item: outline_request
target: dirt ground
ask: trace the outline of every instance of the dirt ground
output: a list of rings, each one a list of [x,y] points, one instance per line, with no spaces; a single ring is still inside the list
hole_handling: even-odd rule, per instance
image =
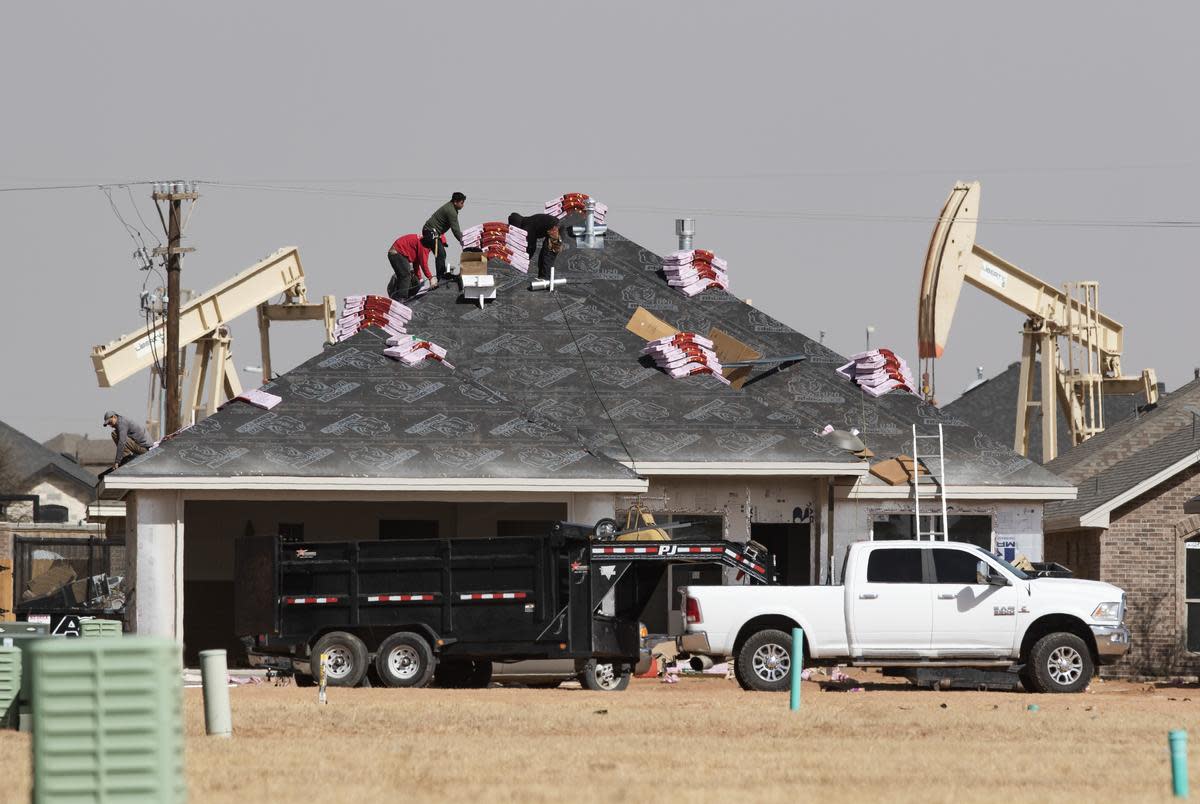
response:
[[[268,683],[231,689],[235,736],[228,740],[204,737],[201,690],[185,689],[189,799],[196,802],[307,801],[551,801],[722,800],[929,801],[958,802],[1012,800],[1164,801],[1170,798],[1167,731],[1185,727],[1200,742],[1200,688],[1096,681],[1088,693],[1066,696],[914,689],[862,671],[854,674],[866,686],[862,692],[832,692],[806,682],[801,712],[789,712],[787,695],[747,693],[720,677],[684,677],[677,685],[638,679],[622,693],[590,693],[577,688],[456,690],[330,689],[328,706],[318,706],[316,690]],[[29,801],[29,736],[0,731],[0,801]]]

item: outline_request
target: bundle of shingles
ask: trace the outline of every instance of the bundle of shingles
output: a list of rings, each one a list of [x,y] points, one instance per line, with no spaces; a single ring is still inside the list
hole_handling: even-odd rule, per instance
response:
[[[561,219],[572,213],[585,213],[589,195],[581,193],[568,193],[545,202],[545,212]],[[599,201],[595,200],[595,224],[600,225],[606,225],[608,206]]]
[[[889,349],[877,349],[853,355],[850,362],[838,368],[837,371],[861,387],[863,391],[877,398],[893,390],[900,390],[915,393],[916,386],[910,369],[905,361]]]
[[[710,251],[698,249],[673,252],[663,259],[663,269],[669,285],[678,289],[688,296],[693,296],[709,288],[717,287],[727,291],[729,284],[727,269],[727,262]]]
[[[429,359],[444,363],[449,369],[455,369],[454,365],[446,360],[447,350],[430,341],[408,334],[389,337],[387,342],[388,346],[384,351],[384,355],[397,360],[407,365],[412,366],[424,360]]]
[[[658,367],[674,378],[697,374],[710,374],[726,385],[731,382],[723,376],[722,367],[714,349],[713,341],[695,333],[681,332],[672,335],[649,341],[641,353],[650,356]]]
[[[345,298],[342,314],[336,322],[334,336],[335,343],[345,340],[365,328],[375,326],[382,328],[392,336],[400,336],[406,333],[408,324],[413,314],[411,309],[405,305],[386,297],[371,295],[352,295]]]
[[[463,232],[463,247],[479,249],[490,259],[497,259],[507,263],[523,273],[527,273],[529,268],[529,257],[527,253],[527,236],[525,230],[500,222],[487,222],[471,227]]]

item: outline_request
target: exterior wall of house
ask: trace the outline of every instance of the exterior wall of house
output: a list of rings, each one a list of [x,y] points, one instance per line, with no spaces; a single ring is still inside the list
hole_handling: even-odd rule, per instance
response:
[[[1115,584],[1127,592],[1127,620],[1132,632],[1132,648],[1123,660],[1107,670],[1106,674],[1127,676],[1200,675],[1200,653],[1189,653],[1186,648],[1186,617],[1184,590],[1186,563],[1185,542],[1200,535],[1200,516],[1184,514],[1183,507],[1187,500],[1200,494],[1200,465],[1196,465],[1112,512],[1109,528],[1099,536],[1100,569],[1099,579]]]
[[[38,495],[40,506],[59,505],[67,508],[67,523],[77,523],[87,520],[87,506],[94,501],[94,493],[78,484],[67,480],[63,476],[42,474],[28,489],[14,493]],[[33,507],[31,502],[14,502],[6,505],[4,518],[11,522],[31,522],[33,518]]]
[[[1101,531],[1097,529],[1079,529],[1045,534],[1045,561],[1056,562],[1070,569],[1077,578],[1101,580]]]

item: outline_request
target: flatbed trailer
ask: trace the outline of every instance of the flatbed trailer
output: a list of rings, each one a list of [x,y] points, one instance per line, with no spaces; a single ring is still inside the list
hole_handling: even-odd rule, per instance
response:
[[[745,582],[770,583],[770,559],[752,547],[734,542],[594,542],[592,526],[558,522],[545,536],[321,542],[286,542],[274,536],[248,536],[236,540],[235,626],[253,663],[317,676],[324,653],[328,683],[344,687],[361,684],[372,661],[379,679],[388,686],[412,687],[428,685],[436,669],[440,681],[455,686],[481,686],[490,678],[491,662],[530,659],[573,659],[581,666],[588,662],[610,662],[618,672],[626,673],[636,664],[640,649],[639,620],[649,599],[670,563],[720,563],[736,569]]]

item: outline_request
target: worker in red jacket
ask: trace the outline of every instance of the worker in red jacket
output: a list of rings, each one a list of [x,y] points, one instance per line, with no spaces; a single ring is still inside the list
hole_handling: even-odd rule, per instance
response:
[[[387,286],[388,296],[394,300],[403,301],[409,297],[415,271],[418,275],[421,283],[418,287],[418,292],[436,286],[436,280],[432,276],[428,263],[429,250],[425,247],[420,236],[416,234],[409,234],[400,237],[394,241],[388,252],[388,260],[394,273]]]

